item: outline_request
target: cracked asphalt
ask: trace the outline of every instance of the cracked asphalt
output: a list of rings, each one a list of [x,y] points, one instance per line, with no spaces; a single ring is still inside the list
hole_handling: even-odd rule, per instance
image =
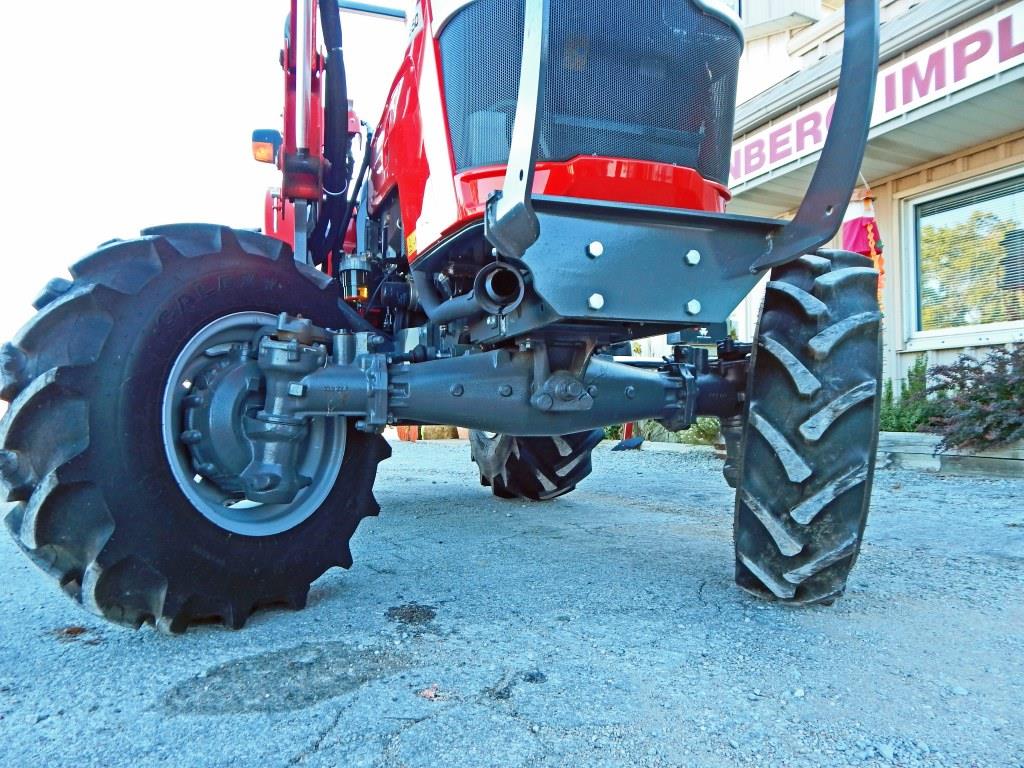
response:
[[[329,572],[314,585],[307,610],[258,613],[240,633],[208,625],[174,638],[105,625],[66,599],[2,536],[0,556],[0,766],[380,766],[930,766],[1024,766],[1024,482],[879,470],[864,548],[846,596],[831,608],[793,609],[759,602],[732,586],[731,493],[721,478],[719,461],[703,450],[596,451],[594,475],[569,496],[546,505],[501,501],[479,486],[465,442],[396,444],[394,458],[382,465],[377,490],[383,515],[363,524],[354,541],[355,568]]]

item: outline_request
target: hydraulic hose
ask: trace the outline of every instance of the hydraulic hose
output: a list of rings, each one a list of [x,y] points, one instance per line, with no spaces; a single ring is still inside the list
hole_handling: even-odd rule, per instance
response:
[[[420,305],[432,323],[443,324],[459,319],[471,318],[488,313],[489,309],[482,301],[476,290],[442,301],[432,283],[430,276],[423,271],[412,269],[411,272],[419,301]]]
[[[373,132],[367,127],[363,158],[354,189],[355,193],[350,198],[346,194],[343,209],[339,217],[339,222],[337,226],[332,225],[327,244],[326,253],[337,250],[341,246],[353,216],[356,211],[359,200],[359,195],[362,189],[370,163],[373,137]]]
[[[310,239],[310,247],[316,264],[322,263],[333,248],[332,243],[341,242],[335,230],[342,225],[342,219],[348,206],[348,192],[349,174],[348,159],[350,148],[348,128],[348,104],[347,81],[343,55],[343,40],[339,6],[336,0],[326,0],[319,4],[321,26],[327,54],[327,84],[324,102],[324,157],[327,162],[324,184],[326,199],[321,208],[321,213]]]
[[[442,302],[432,282],[430,275],[414,268],[410,270],[416,290],[419,302],[426,315],[432,319]]]

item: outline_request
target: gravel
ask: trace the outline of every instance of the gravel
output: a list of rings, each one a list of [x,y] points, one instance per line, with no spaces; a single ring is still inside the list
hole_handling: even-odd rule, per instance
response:
[[[5,536],[0,544],[0,765],[93,766],[541,766],[786,766],[1024,766],[1024,503],[1024,481],[943,477],[888,469],[878,472],[866,542],[846,596],[830,608],[792,609],[757,601],[732,586],[731,497],[714,456],[700,449],[595,452],[595,473],[572,495],[548,504],[500,501],[480,487],[464,442],[396,444],[394,459],[382,465],[378,486],[382,517],[364,523],[354,542],[355,568],[330,572],[314,585],[307,610],[261,612],[240,633],[206,625],[177,638],[121,629],[95,620],[58,593]]]

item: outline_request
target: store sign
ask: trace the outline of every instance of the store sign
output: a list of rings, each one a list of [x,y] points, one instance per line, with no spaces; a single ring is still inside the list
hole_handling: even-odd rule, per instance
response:
[[[885,66],[879,72],[871,125],[874,127],[1013,67],[1024,63],[1024,2],[955,33],[913,54]],[[835,97],[831,96],[786,116],[767,128],[734,145],[731,170],[731,185],[735,186],[767,173],[775,168],[820,151],[824,144],[835,106]]]

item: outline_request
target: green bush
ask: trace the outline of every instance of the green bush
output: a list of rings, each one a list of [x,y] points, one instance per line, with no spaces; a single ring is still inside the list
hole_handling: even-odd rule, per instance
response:
[[[959,448],[985,449],[1013,443],[1024,440],[1024,347],[992,350],[981,362],[963,353],[953,364],[933,367],[930,372],[933,383],[928,391],[942,398],[944,406],[936,421],[943,438],[940,449]]]
[[[713,445],[720,432],[720,423],[718,419],[713,417],[698,417],[697,422],[682,434],[689,435],[695,443],[700,444]]]
[[[929,397],[927,356],[922,355],[917,358],[908,373],[905,381],[901,383],[899,400],[895,399],[893,381],[887,381],[884,386],[880,417],[880,430],[892,432],[910,432],[925,431],[942,412],[942,404],[940,399]]]
[[[719,419],[711,417],[698,417],[697,422],[688,429],[676,432],[670,431],[655,421],[649,420],[640,423],[640,434],[646,439],[652,442],[677,443],[696,445],[713,445],[720,429]]]

